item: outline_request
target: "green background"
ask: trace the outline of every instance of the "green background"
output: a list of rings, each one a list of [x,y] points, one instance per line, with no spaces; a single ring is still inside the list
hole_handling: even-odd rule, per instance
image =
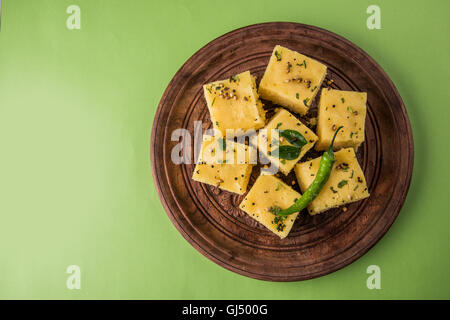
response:
[[[0,48],[0,298],[116,298],[271,299],[365,298],[374,299],[407,298],[450,298],[449,210],[447,204],[450,154],[448,150],[449,130],[449,60],[450,44],[448,40],[450,1],[280,1],[197,1],[3,0]],[[383,239],[363,257],[340,271],[314,280],[292,283],[272,283],[246,278],[226,270],[209,261],[189,245],[170,222],[158,198],[152,178],[149,155],[150,137],[153,118],[162,93],[177,70],[196,51],[213,39],[229,31],[246,25],[269,21],[291,21],[315,25],[340,34],[364,49],[380,64],[395,83],[405,103],[413,130],[415,146],[415,164],[411,187],[405,204],[397,220]],[[66,267],[73,264],[81,266],[81,290],[66,289]],[[68,30],[66,9],[72,3],[81,7],[81,30]],[[368,30],[366,9],[372,3],[381,7],[381,30]],[[368,290],[366,268],[373,263],[381,268],[381,290]]]

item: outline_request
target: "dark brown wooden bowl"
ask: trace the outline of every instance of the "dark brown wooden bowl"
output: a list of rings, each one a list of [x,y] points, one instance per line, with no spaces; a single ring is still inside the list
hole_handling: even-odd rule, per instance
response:
[[[413,141],[409,120],[401,98],[389,77],[371,57],[351,42],[331,32],[315,27],[294,23],[275,22],[248,26],[228,33],[212,41],[192,56],[175,75],[163,95],[154,119],[151,141],[151,161],[154,181],[161,201],[171,221],[191,245],[212,261],[230,270],[249,277],[273,281],[296,281],[318,277],[337,270],[351,263],[368,251],[387,231],[397,216],[404,202],[409,187],[413,166]],[[365,174],[371,196],[367,199],[349,205],[346,213],[341,209],[336,209],[311,217],[303,212],[286,239],[281,240],[238,208],[243,197],[191,180],[194,165],[176,165],[171,160],[171,150],[178,142],[171,142],[171,133],[178,128],[187,128],[193,137],[194,120],[203,121],[203,130],[212,127],[202,89],[203,84],[248,70],[260,78],[264,72],[273,48],[277,44],[296,50],[322,62],[328,66],[328,79],[334,79],[332,87],[347,90],[366,91],[368,95],[365,144],[358,149],[358,158]],[[255,167],[249,189],[259,170]],[[287,179],[293,179],[291,174]]]

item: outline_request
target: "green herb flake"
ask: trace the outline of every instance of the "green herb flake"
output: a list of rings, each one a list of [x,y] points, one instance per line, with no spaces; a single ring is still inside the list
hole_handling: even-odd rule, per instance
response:
[[[337,186],[339,187],[337,188],[341,188],[349,183],[348,182],[347,180],[343,180],[339,182]]]
[[[214,105],[216,98],[215,96],[214,98],[211,105],[212,107]]]
[[[330,189],[333,193],[337,193],[337,192],[331,185]]]
[[[288,216],[277,216],[275,217],[273,222],[277,224],[284,221],[287,217]]]
[[[299,93],[296,93],[296,98],[299,99]]]
[[[341,98],[342,103],[346,102],[345,101],[345,99],[343,98]]]
[[[276,125],[276,129],[277,129],[283,124],[281,122]]]
[[[348,105],[347,110],[352,113],[354,112],[352,108],[349,106]]]
[[[236,76],[231,76],[229,80],[231,81],[229,82],[235,82],[240,81],[240,80],[239,76],[235,75]]]
[[[277,206],[273,206],[269,208],[269,211],[272,213],[276,215],[277,214],[282,210],[281,207]]]
[[[274,54],[277,60],[277,61],[281,61],[282,57],[280,53],[276,50],[275,50]]]
[[[355,191],[358,189],[359,185],[355,185],[357,186],[352,190]]]
[[[308,104],[309,98],[307,98],[303,100],[304,105],[308,107],[307,102]]]

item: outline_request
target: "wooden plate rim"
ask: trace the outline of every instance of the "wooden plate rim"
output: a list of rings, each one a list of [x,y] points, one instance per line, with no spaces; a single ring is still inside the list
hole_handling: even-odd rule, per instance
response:
[[[211,41],[196,52],[181,66],[167,86],[162,96],[155,115],[152,128],[150,142],[150,159],[152,170],[152,174],[156,187],[157,193],[166,212],[169,218],[176,228],[182,235],[196,250],[209,259],[219,265],[229,270],[245,276],[261,280],[286,282],[287,281],[298,281],[310,279],[322,276],[336,271],[352,263],[372,248],[386,233],[397,217],[405,201],[410,185],[412,176],[414,161],[414,145],[411,127],[405,106],[401,97],[393,82],[379,64],[364,51],[359,47],[345,38],[325,29],[300,23],[288,22],[269,22],[255,24],[239,28],[222,35]],[[208,240],[203,238],[201,234],[196,234],[196,238],[189,232],[183,228],[180,222],[176,218],[168,205],[168,201],[170,201],[162,191],[161,185],[163,181],[156,167],[156,160],[155,140],[158,130],[162,130],[156,124],[166,110],[163,110],[164,101],[169,97],[171,87],[176,80],[184,74],[187,64],[193,57],[198,55],[205,51],[216,42],[240,32],[254,28],[266,27],[277,28],[294,27],[308,29],[323,33],[333,37],[338,41],[346,44],[355,49],[376,68],[377,72],[387,81],[387,85],[389,86],[400,106],[401,113],[406,132],[405,140],[408,144],[409,153],[406,159],[408,164],[407,169],[407,175],[404,181],[404,187],[390,218],[384,225],[384,227],[376,236],[371,239],[370,243],[356,252],[350,257],[324,270],[299,276],[274,277],[261,274],[238,268],[217,256],[210,253],[207,249],[210,249]],[[199,244],[198,237],[202,238],[206,243],[207,248],[205,248],[205,243]],[[175,205],[181,210],[178,203]]]

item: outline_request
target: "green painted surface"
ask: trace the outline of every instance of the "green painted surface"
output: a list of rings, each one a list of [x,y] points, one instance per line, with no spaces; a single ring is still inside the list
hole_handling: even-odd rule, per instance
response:
[[[450,1],[375,1],[381,8],[381,30],[368,30],[366,9],[373,1],[271,1],[263,4],[259,1],[197,1],[3,0],[2,19],[0,41],[0,298],[118,298],[271,299],[365,298],[374,299],[407,298],[450,298],[449,210],[447,205],[450,153],[447,149],[449,138],[449,62],[450,43],[448,39]],[[267,21],[294,21],[318,26],[340,34],[367,51],[385,70],[395,83],[405,103],[411,121],[415,143],[415,167],[410,191],[400,215],[385,237],[368,253],[351,265],[335,273],[313,280],[294,283],[273,283],[249,279],[225,270],[206,259],[186,242],[169,221],[158,198],[152,178],[149,157],[150,134],[156,107],[165,88],[179,67],[197,50],[218,36],[242,26]],[[81,267],[81,290],[66,289],[66,267],[73,264]],[[75,3],[81,7],[81,30],[66,29],[67,7]],[[381,290],[368,290],[366,268],[373,264],[381,266]]]

